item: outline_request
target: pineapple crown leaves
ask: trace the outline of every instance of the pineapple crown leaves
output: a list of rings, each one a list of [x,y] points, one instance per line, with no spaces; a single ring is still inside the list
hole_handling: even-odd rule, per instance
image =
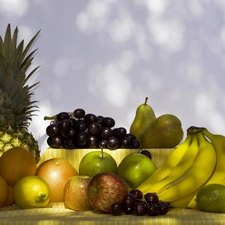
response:
[[[9,126],[13,128],[23,128],[27,129],[29,125],[29,121],[31,121],[35,111],[38,111],[38,106],[34,105],[38,102],[36,101],[32,101],[33,94],[33,89],[40,83],[38,82],[28,86],[27,82],[38,69],[40,67],[36,67],[27,74],[27,69],[31,66],[36,50],[30,52],[30,49],[34,42],[37,38],[40,32],[39,30],[35,35],[24,48],[24,39],[17,45],[18,35],[18,27],[14,31],[12,35],[11,31],[11,27],[9,23],[8,25],[3,39],[0,35],[0,127],[5,127],[6,128]]]

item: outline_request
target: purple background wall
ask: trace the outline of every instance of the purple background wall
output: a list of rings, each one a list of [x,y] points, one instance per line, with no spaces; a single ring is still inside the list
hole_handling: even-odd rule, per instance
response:
[[[28,41],[39,29],[42,33],[33,48],[39,48],[34,60],[34,66],[41,65],[40,69],[32,81],[41,81],[40,85],[35,91],[35,97],[39,102],[40,111],[31,124],[30,129],[39,141],[43,151],[46,147],[45,130],[49,123],[43,120],[44,115],[52,115],[62,111],[72,111],[80,106],[88,112],[113,117],[116,121],[116,126],[123,126],[128,129],[134,117],[135,111],[138,105],[144,102],[145,95],[149,97],[149,103],[153,108],[157,116],[167,113],[171,113],[179,117],[185,131],[190,125],[203,126],[216,133],[225,134],[225,90],[224,86],[225,74],[225,1],[221,0],[157,0],[153,1],[143,0],[47,0],[0,0],[0,35],[4,33],[8,23],[11,23],[13,29],[18,25],[20,32],[20,38]]]

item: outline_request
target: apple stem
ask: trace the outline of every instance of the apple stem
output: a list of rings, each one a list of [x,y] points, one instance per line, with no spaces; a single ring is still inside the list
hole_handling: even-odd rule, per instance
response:
[[[103,159],[103,148],[101,148],[101,152],[102,154],[101,155]]]

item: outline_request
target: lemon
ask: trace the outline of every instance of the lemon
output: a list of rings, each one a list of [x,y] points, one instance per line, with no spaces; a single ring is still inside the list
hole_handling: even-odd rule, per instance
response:
[[[29,176],[27,176],[22,178],[15,184],[14,189],[14,198],[15,202],[19,207],[24,209],[35,208],[39,208],[47,206],[50,200],[50,189],[48,184],[41,178],[37,176],[33,175]]]
[[[197,204],[198,208],[202,211],[220,213],[225,212],[225,186],[220,184],[208,184],[200,189],[197,194],[196,199]]]

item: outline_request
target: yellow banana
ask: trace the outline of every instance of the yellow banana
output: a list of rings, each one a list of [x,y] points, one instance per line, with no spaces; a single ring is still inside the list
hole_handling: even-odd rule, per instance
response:
[[[224,185],[225,187],[225,176],[220,182],[219,184]]]
[[[170,206],[174,208],[190,208],[189,206],[190,202],[191,202],[198,192],[199,190],[202,186],[201,186],[193,192],[189,194],[184,197],[171,202],[170,201]]]
[[[142,191],[145,192],[145,190],[148,190],[148,188],[168,175],[171,171],[179,162],[188,149],[191,142],[191,134],[187,134],[187,136],[185,140],[178,146],[173,151],[159,168],[145,181],[138,187],[137,188]]]
[[[205,185],[212,184],[212,183],[223,184],[224,186],[225,180],[225,137],[222,135],[217,134],[213,134],[206,129],[205,128],[202,132],[212,143],[216,151],[217,157],[217,162],[216,167],[213,174],[212,175]],[[190,208],[196,208],[197,206],[197,204],[195,200],[196,199],[196,195],[194,195],[188,206]]]
[[[197,190],[189,194],[184,197],[171,202],[170,203],[170,207],[177,208],[188,208],[188,206],[190,202],[197,193],[198,189]]]
[[[197,135],[199,142],[199,151],[197,156],[192,166],[181,175],[181,176],[170,183],[163,188],[157,193],[160,200],[162,201],[171,202],[177,200],[186,196],[193,192],[205,184],[208,180],[214,171],[216,164],[216,154],[214,146],[208,141],[205,138],[201,132],[198,132]]]
[[[218,135],[210,133],[207,129],[205,129],[201,132],[208,138],[209,138],[216,151],[217,157],[217,164],[214,173],[207,183],[208,184],[215,183],[219,183],[224,181],[225,177],[225,137],[221,135]]]
[[[199,150],[198,141],[196,134],[192,134],[191,137],[192,135],[191,143],[188,149],[183,156],[176,166],[170,171],[170,173],[161,180],[157,182],[148,188],[148,192],[153,192],[158,193],[163,187],[179,177],[189,168],[191,167],[197,155]]]
[[[197,205],[196,199],[197,193],[192,197],[192,198],[189,203],[187,207],[187,208],[196,209],[198,208]]]

